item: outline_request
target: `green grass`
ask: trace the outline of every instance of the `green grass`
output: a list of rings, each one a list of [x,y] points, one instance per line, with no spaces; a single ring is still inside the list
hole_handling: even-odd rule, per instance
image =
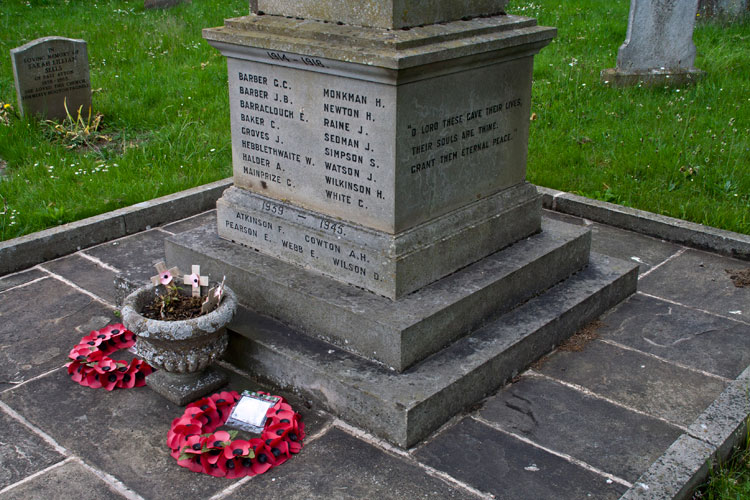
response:
[[[698,51],[696,66],[707,72],[705,79],[695,85],[677,89],[657,88],[614,89],[600,83],[600,70],[616,66],[617,50],[625,38],[630,0],[579,0],[573,3],[555,0],[511,1],[508,13],[537,17],[540,24],[558,27],[558,37],[536,57],[532,109],[539,118],[531,123],[528,175],[531,182],[544,186],[743,233],[750,234],[750,119],[750,22],[725,26],[702,22],[697,24],[694,38]]]
[[[248,13],[247,0],[199,0],[167,10],[143,10],[143,0],[2,0],[0,11],[0,67],[0,101],[17,106],[9,50],[39,37],[53,35],[85,39],[88,44],[94,111],[104,113],[103,131],[113,136],[114,148],[75,152],[47,140],[43,128],[33,120],[11,120],[11,126],[0,126],[0,157],[7,162],[6,177],[0,184],[0,238],[8,239],[59,224],[76,220],[231,176],[231,157],[225,59],[201,39],[201,28],[223,25],[223,19]]]
[[[0,158],[8,163],[0,187],[0,239],[8,239],[216,180],[232,175],[225,60],[201,39],[200,30],[248,12],[247,0],[199,0],[164,11],[143,11],[143,0],[0,0],[0,67],[0,102],[17,104],[8,50],[39,37],[53,35],[84,39],[88,42],[94,111],[104,113],[104,132],[113,136],[114,148],[76,152],[48,141],[41,125],[29,120],[11,120],[11,126],[0,125]],[[529,1],[511,1],[510,13],[539,17],[540,23],[559,27],[559,37],[539,54],[535,63],[534,97],[529,160],[529,180],[538,184],[743,233],[750,233],[750,125],[748,121],[750,97],[746,75],[750,73],[750,23],[722,26],[701,23],[694,34],[699,54],[696,65],[709,73],[699,84],[681,89],[648,88],[612,89],[599,83],[599,70],[615,66],[617,49],[625,37],[629,0]]]

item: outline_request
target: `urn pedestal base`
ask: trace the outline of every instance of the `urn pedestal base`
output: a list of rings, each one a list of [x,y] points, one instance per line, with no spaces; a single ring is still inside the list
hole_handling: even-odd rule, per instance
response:
[[[178,374],[159,370],[148,377],[147,384],[152,390],[179,406],[184,406],[191,402],[216,391],[228,382],[226,375],[208,367],[203,371],[198,373]]]

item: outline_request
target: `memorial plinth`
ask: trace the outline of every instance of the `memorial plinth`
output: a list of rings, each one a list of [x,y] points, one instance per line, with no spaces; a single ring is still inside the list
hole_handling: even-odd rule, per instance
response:
[[[228,58],[235,190],[219,202],[219,236],[393,299],[399,298],[540,230],[540,196],[525,181],[533,56],[556,34],[554,29],[537,26],[534,20],[503,15],[395,31],[268,16],[251,16],[227,20],[224,27],[204,30],[204,37]]]
[[[223,27],[204,30],[204,37],[227,57],[234,175],[234,184],[217,203],[217,222],[167,239],[166,253],[169,264],[184,267],[196,262],[211,275],[224,275],[246,309],[233,324],[227,359],[245,370],[308,395],[338,415],[398,445],[411,446],[460,411],[496,389],[566,337],[634,291],[638,266],[590,255],[590,229],[542,219],[540,194],[526,179],[533,56],[553,38],[556,29],[537,26],[536,20],[500,14],[506,0],[433,1],[420,9],[415,0],[256,1],[256,14],[226,21]]]

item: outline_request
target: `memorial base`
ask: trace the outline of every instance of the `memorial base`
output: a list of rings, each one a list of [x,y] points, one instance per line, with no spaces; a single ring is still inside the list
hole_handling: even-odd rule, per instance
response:
[[[392,299],[402,297],[523,238],[539,232],[541,221],[541,197],[530,183],[522,183],[407,230],[395,234],[374,230],[275,200],[235,187],[228,189],[217,203],[219,237],[247,246],[287,262],[320,272],[341,282],[360,287]]]
[[[588,256],[590,234],[583,228],[545,219],[541,233],[525,239],[395,302],[335,281],[320,275],[219,239],[212,224],[171,238],[165,244],[169,265],[198,261],[212,274],[224,274],[246,308],[232,322],[227,360],[240,368],[279,385],[301,391],[337,415],[401,447],[409,447],[430,434],[451,417],[491,393],[574,332],[634,292],[637,284],[637,265],[596,255]],[[354,345],[364,352],[368,338],[387,349],[389,335],[404,339],[401,352],[411,365],[402,371],[351,352]],[[402,322],[422,327],[400,330],[401,334],[383,334],[385,327]],[[350,334],[331,343],[322,339],[336,331]],[[418,345],[417,351],[409,350],[413,343]]]

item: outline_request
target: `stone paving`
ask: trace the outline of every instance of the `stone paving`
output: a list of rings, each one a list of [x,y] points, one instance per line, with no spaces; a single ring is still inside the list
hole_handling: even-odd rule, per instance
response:
[[[225,498],[480,498],[543,499],[618,498],[630,489],[631,496],[648,470],[679,440],[693,440],[707,446],[714,441],[697,435],[710,419],[705,412],[715,401],[730,398],[743,409],[749,405],[734,385],[750,364],[750,288],[735,288],[724,270],[748,268],[748,262],[699,251],[594,222],[593,251],[641,263],[639,291],[586,330],[588,342],[570,343],[543,358],[499,392],[448,423],[426,441],[403,451],[368,435],[291,394],[269,388],[286,397],[304,416],[308,435],[304,449],[290,461],[264,475],[240,480],[227,480],[192,473],[177,466],[165,446],[166,432],[181,410],[147,388],[109,392],[82,387],[70,381],[64,367],[69,349],[91,330],[117,320],[113,279],[121,271],[144,281],[153,274],[153,262],[163,257],[163,239],[174,233],[188,231],[216,217],[213,211],[97,246],[0,278],[0,480],[0,498],[142,498],[146,499]],[[234,390],[266,388],[223,363]],[[546,210],[545,215],[580,225],[591,222]],[[641,498],[666,498],[654,488]]]

